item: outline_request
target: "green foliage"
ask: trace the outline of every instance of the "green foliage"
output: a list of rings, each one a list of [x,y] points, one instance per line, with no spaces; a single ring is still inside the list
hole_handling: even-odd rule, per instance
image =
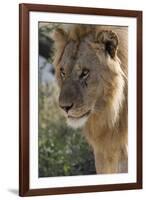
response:
[[[54,83],[45,86],[43,85],[39,86],[39,177],[63,176],[95,174],[94,160],[92,152],[89,146],[86,142],[80,130],[74,130],[70,128],[66,125],[64,117],[61,115],[57,100],[58,92],[57,87]]]

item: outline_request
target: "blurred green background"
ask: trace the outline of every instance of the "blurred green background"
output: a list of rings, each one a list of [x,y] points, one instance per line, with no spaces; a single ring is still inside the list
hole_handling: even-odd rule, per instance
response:
[[[55,72],[54,67],[52,64],[53,58],[53,53],[55,50],[53,46],[54,42],[51,38],[51,34],[56,27],[61,26],[61,24],[51,23],[44,23],[40,22],[39,25],[39,87],[38,85],[39,93],[39,125],[38,123],[39,133],[38,143],[39,145],[38,149],[39,153],[39,177],[67,176],[76,175],[82,175],[95,174],[94,157],[90,146],[86,142],[82,132],[80,129],[75,130],[71,128],[67,127],[64,116],[61,114],[60,109],[58,105],[58,98],[59,92],[57,84],[54,76]]]

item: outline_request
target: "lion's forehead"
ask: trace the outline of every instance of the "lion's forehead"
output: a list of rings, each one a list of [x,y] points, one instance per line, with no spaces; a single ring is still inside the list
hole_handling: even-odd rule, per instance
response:
[[[70,57],[75,55],[77,50],[78,43],[74,41],[71,41],[67,42],[67,43],[65,47],[64,54],[64,56],[69,56]]]
[[[83,41],[78,42],[74,41],[69,41],[71,42],[68,42],[64,50],[61,60],[60,64],[69,74],[73,69],[77,70],[81,70],[82,68],[94,66],[94,63],[97,63],[97,58],[94,51],[90,48],[88,44]]]

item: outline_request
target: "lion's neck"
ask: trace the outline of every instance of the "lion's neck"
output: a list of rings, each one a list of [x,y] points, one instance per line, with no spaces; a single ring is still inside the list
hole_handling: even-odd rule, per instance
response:
[[[112,94],[107,103],[107,104],[101,113],[102,117],[104,117],[104,121],[105,123],[104,125],[108,126],[110,128],[114,127],[117,122],[118,121],[119,121],[120,114],[122,111],[124,105],[125,97],[125,83],[124,79],[122,75],[120,75],[116,77],[114,85],[115,85],[115,87],[113,91],[112,90]]]
[[[123,77],[118,75],[115,81],[115,88],[112,95],[111,95],[110,99],[107,103],[104,108],[98,111],[93,112],[87,121],[85,129],[87,130],[87,138],[89,134],[90,140],[94,140],[99,136],[111,133],[112,135],[114,131],[119,132],[121,132],[122,130],[123,124],[124,122],[126,127],[127,113],[127,104],[126,84]]]

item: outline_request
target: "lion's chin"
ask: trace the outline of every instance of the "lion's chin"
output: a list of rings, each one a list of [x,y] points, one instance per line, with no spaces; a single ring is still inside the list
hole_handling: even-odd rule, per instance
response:
[[[80,128],[84,126],[88,118],[88,116],[83,116],[85,117],[78,118],[68,117],[67,120],[67,125],[75,129]]]

